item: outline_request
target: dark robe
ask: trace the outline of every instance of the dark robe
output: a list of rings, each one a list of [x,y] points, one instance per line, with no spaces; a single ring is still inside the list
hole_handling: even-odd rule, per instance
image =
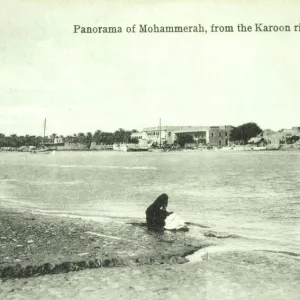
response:
[[[168,204],[168,196],[165,194],[161,194],[154,202],[154,203],[149,206],[146,211],[146,219],[147,225],[149,229],[159,230],[164,228],[165,224],[165,220],[169,214],[172,214],[168,212],[167,212],[166,208]]]

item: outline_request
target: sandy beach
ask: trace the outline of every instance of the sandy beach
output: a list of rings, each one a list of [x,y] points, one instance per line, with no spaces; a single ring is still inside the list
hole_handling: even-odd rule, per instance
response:
[[[253,255],[252,261],[242,253],[233,253],[229,255],[217,256],[211,259],[192,264],[166,265],[155,265],[121,268],[105,268],[72,272],[67,274],[49,275],[33,278],[6,281],[1,283],[0,299],[81,299],[206,299],[213,300],[222,299],[273,299],[277,300],[290,299],[294,300],[299,299],[300,289],[298,284],[299,280],[299,266],[292,269],[285,263],[285,259],[276,258],[272,269],[268,268],[268,258],[258,253]],[[257,264],[267,268],[262,272],[257,270]]]
[[[173,233],[169,232],[165,234],[149,232],[142,226],[134,226],[130,224],[108,223],[95,222],[86,220],[34,214],[24,211],[20,212],[2,208],[0,215],[0,278],[5,279],[32,277],[49,274],[55,274],[92,268],[114,267],[149,264],[163,264],[184,263],[188,261],[185,257],[206,246],[206,244],[186,236],[184,232]]]

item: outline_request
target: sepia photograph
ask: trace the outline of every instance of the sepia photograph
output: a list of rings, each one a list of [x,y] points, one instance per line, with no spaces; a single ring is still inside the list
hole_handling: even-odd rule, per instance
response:
[[[300,300],[300,99],[300,3],[293,1],[270,1],[142,0],[0,0],[0,300],[47,300],[149,299],[260,300]]]

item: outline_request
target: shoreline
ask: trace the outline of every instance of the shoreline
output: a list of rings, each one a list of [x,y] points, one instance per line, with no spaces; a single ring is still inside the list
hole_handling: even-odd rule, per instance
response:
[[[0,299],[38,299],[42,300],[63,299],[83,300],[88,299],[165,299],[181,299],[238,300],[242,299],[277,300],[283,300],[287,299],[298,300],[300,291],[299,284],[299,265],[273,254],[268,254],[239,252],[219,254],[197,263],[144,265],[114,268],[88,269],[77,272],[62,273],[54,276],[49,275],[13,280],[8,280],[1,282]]]
[[[76,300],[97,299],[197,299],[201,298],[213,300],[221,299],[236,300],[242,299],[279,300],[289,299],[297,300],[300,290],[298,283],[300,266],[298,261],[291,257],[282,256],[272,253],[257,251],[230,251],[211,254],[200,261],[188,262],[186,256],[211,245],[185,236],[182,232],[159,235],[148,232],[136,225],[97,222],[78,218],[71,218],[36,214],[29,211],[20,211],[0,206],[0,274],[5,276],[0,276],[0,298],[9,300],[18,297],[24,299],[72,299]],[[3,273],[3,254],[8,255],[15,260],[13,248],[25,241],[26,245],[18,254],[23,259],[9,264],[11,273]],[[3,252],[3,245],[7,247]]]
[[[28,212],[23,212],[1,207],[0,218],[0,276],[2,280],[26,277],[34,277],[49,274],[56,274],[93,268],[106,268],[147,265],[174,264],[182,264],[188,261],[185,257],[206,246],[204,243],[186,236],[184,232],[159,234],[148,231],[144,228],[128,224],[108,223],[103,223],[74,218],[44,215]]]
[[[201,149],[187,149],[173,150],[161,151],[157,153],[162,153],[187,152],[235,152],[233,153],[240,152],[295,152],[300,151],[300,148],[293,148],[271,149],[227,149],[222,148],[218,149],[205,150]],[[75,150],[77,149],[69,150],[64,150],[58,149],[60,150],[53,150],[52,152],[98,152],[129,153],[143,153],[147,152],[151,153],[155,153],[155,151],[144,151],[146,150],[140,151],[127,151],[105,150]],[[4,150],[0,150],[0,152],[7,153],[21,153],[34,154],[38,154],[40,153],[32,153],[29,151]],[[49,152],[46,154],[51,154],[51,152]],[[41,153],[41,154],[45,154],[46,153]]]

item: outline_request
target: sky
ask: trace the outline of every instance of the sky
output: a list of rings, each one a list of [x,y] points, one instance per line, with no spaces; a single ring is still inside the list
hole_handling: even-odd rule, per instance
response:
[[[166,26],[203,25],[208,31],[211,24],[236,26],[239,22],[249,25],[262,22],[269,25],[284,24],[294,25],[299,23],[300,4],[295,1],[232,1],[191,1],[167,0],[116,1],[0,0],[0,134],[26,134],[43,135],[43,119],[47,117],[47,134],[71,134],[80,132],[113,131],[119,128],[140,130],[144,127],[158,126],[160,117],[163,126],[181,125],[202,126],[230,125],[237,126],[247,122],[255,122],[263,129],[270,128],[276,130],[300,125],[300,86],[299,82],[300,52],[300,32],[266,33],[201,33],[135,34],[74,34],[74,25],[89,26],[120,26],[124,29],[128,26],[143,24]]]

